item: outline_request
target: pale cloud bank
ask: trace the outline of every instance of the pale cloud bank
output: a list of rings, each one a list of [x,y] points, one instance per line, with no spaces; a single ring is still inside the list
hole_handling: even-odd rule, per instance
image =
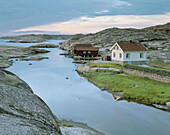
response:
[[[101,30],[108,28],[116,27],[123,28],[142,28],[146,27],[160,24],[164,24],[168,22],[170,22],[170,12],[168,12],[168,13],[156,15],[118,15],[108,16],[88,17],[84,16],[79,18],[74,19],[64,22],[48,24],[49,25],[44,25],[32,27],[25,28],[12,31],[12,33],[18,33],[36,31],[48,31],[48,33],[58,32],[62,34],[67,34],[86,33],[94,33]]]

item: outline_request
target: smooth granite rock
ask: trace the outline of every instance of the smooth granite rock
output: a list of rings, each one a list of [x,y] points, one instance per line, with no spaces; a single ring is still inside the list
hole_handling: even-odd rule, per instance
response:
[[[49,108],[44,102],[41,98],[34,94],[30,87],[22,80],[15,75],[9,72],[4,70],[0,70],[0,135],[61,135],[59,127],[55,117]]]
[[[168,102],[167,101],[166,106],[170,107],[170,102]]]

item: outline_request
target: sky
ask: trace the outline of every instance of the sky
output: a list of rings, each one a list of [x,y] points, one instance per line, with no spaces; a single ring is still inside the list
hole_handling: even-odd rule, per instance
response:
[[[88,33],[94,33],[107,28],[117,27],[122,28],[142,28],[159,24],[164,24],[170,21],[170,0],[0,0],[0,35],[8,35],[27,34],[31,33],[36,34],[65,34]]]

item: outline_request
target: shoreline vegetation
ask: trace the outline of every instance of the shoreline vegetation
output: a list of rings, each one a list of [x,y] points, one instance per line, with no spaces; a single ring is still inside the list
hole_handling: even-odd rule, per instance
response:
[[[168,83],[163,83],[148,79],[149,78],[144,78],[132,75],[129,75],[122,72],[110,71],[105,71],[101,72],[97,72],[87,73],[83,73],[82,76],[86,78],[92,83],[98,87],[102,90],[104,90],[114,92],[122,92],[122,94],[123,98],[128,99],[147,104],[153,104],[164,105],[168,102],[170,101],[170,84]],[[122,69],[122,66],[111,63],[89,63],[90,67],[106,67],[110,68],[110,67]]]
[[[95,135],[106,135],[104,134],[103,133],[98,131],[93,128],[89,127],[87,124],[79,122],[77,122],[70,120],[57,120],[57,122],[59,125],[61,132],[65,135],[67,135],[68,132],[70,132],[74,134],[79,134],[77,133],[82,134],[84,134],[81,132],[85,132],[83,133],[86,135],[86,133],[90,135],[90,134]]]

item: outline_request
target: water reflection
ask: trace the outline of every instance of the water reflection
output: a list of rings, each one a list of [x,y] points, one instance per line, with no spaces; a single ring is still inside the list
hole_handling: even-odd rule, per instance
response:
[[[128,102],[124,100],[118,102],[114,101],[112,95],[106,91],[102,91],[84,78],[79,76],[75,70],[77,65],[72,63],[73,60],[60,55],[58,54],[64,51],[57,48],[54,49],[48,49],[52,52],[45,54],[41,54],[41,56],[46,56],[50,58],[48,60],[36,61],[32,62],[31,61],[32,65],[27,65],[31,62],[25,61],[18,61],[11,67],[8,70],[16,74],[30,85],[34,92],[42,98],[49,106],[57,117],[61,119],[71,119],[74,121],[87,123],[90,126],[108,135],[151,135],[170,134],[170,113],[159,110],[155,108],[132,102]],[[56,44],[61,41],[55,41]],[[12,45],[18,45],[18,43],[14,44]],[[50,43],[54,43],[51,40]],[[68,77],[68,79],[65,78]]]

